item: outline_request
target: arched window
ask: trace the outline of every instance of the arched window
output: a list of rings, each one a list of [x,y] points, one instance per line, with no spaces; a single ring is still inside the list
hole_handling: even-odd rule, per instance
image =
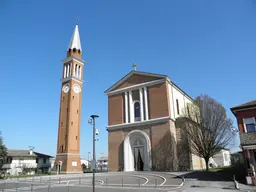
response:
[[[66,72],[67,68],[65,64],[64,69],[64,78],[66,78]]]
[[[136,139],[133,144],[134,147],[143,145],[140,139]]]
[[[75,75],[74,75],[76,78],[77,74],[77,70],[78,72],[77,67],[77,63],[75,66]]]
[[[134,113],[135,121],[140,121],[140,102],[139,101],[135,101],[134,104]]]
[[[70,65],[68,63],[67,68],[67,73],[66,77],[70,77],[69,76]]]
[[[80,77],[81,75],[81,66],[79,66],[78,69],[78,78],[82,78]]]

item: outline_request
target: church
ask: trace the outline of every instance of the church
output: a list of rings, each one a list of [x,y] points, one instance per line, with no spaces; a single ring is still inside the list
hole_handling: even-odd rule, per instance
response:
[[[192,169],[200,169],[205,166],[203,159],[191,154],[186,140],[181,129],[176,124],[176,118],[180,116],[186,104],[194,102],[192,98],[176,85],[169,77],[165,75],[136,71],[136,65],[134,69],[104,92],[108,95],[108,141],[109,171],[149,171],[153,170],[166,171],[172,171]],[[83,77],[83,73],[85,61],[82,58],[82,50],[78,28],[76,24],[67,52],[67,56],[63,61],[63,66],[60,95],[60,104],[56,158],[54,163],[53,172],[58,174],[67,173],[82,173],[80,158],[80,128],[81,112]]]
[[[186,104],[191,103],[193,104],[194,100],[180,88],[166,75],[137,71],[135,66],[134,70],[130,72],[104,92],[108,97],[108,124],[107,128],[108,134],[108,139],[109,171],[166,171],[193,170],[205,168],[205,164],[203,159],[191,153],[182,131],[176,124],[176,118],[181,115]]]

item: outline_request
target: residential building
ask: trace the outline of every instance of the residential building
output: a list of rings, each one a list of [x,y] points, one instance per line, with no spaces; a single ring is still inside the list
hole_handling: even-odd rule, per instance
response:
[[[181,132],[181,129],[175,125],[176,119],[181,116],[187,104],[194,104],[194,100],[171,80],[168,76],[164,75],[137,71],[134,69],[105,91],[108,97],[108,153],[109,157],[108,168],[109,171],[147,171],[151,170],[168,171],[172,171],[188,169],[201,169],[205,167],[203,159],[190,153],[189,147]]]
[[[30,150],[8,150],[8,154],[6,159],[3,163],[2,169],[6,170],[7,174],[14,175],[27,174],[32,175],[36,173],[45,173],[43,174],[49,173],[51,167],[50,160],[51,156]]]
[[[213,168],[214,167],[221,167],[230,166],[231,164],[231,156],[230,151],[226,149],[222,149],[222,150],[213,156],[210,161],[210,163],[212,159]]]
[[[97,166],[98,170],[103,171],[108,171],[108,157],[102,157],[98,159],[97,162]]]
[[[251,101],[231,108],[231,110],[235,116],[236,117],[240,135],[240,142],[244,157],[247,175],[247,182],[248,184],[252,182],[251,176],[256,176],[255,167],[256,169],[256,153],[255,155],[256,149],[256,100]]]
[[[90,166],[90,161],[87,160],[89,159],[81,158],[80,162],[81,160],[81,165],[84,164],[85,164],[85,165],[88,169]]]
[[[243,152],[241,151],[236,152],[231,154],[231,159],[232,165],[239,164],[244,164],[244,159]]]
[[[83,75],[84,65],[85,61],[82,58],[82,51],[79,33],[78,26],[76,24],[67,52],[67,57],[63,61],[63,69],[61,83],[61,89],[60,106],[59,117],[58,132],[57,151],[55,163],[53,168],[53,172],[58,174],[61,173],[82,173],[82,170],[80,160],[80,127],[81,111],[82,95]]]

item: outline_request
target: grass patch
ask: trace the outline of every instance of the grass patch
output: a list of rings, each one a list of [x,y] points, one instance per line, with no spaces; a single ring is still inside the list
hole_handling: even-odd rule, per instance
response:
[[[236,180],[241,181],[239,182],[244,182],[245,180],[245,169],[244,165],[239,164],[235,165],[226,167],[218,167],[209,169],[209,171],[207,172],[214,174],[219,177],[223,178],[223,180],[233,180],[233,176],[235,175]]]
[[[51,174],[38,174],[36,175],[22,175],[10,176],[7,177],[11,178],[28,178],[40,176],[48,176]]]

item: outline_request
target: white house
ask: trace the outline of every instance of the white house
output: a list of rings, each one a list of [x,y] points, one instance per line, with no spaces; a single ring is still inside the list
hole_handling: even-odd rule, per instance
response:
[[[223,149],[222,150],[211,158],[210,157],[209,163],[211,167],[221,167],[230,166],[231,164],[231,155],[229,150]]]
[[[19,175],[23,173],[27,174],[32,175],[36,173],[48,173],[51,166],[49,159],[52,157],[49,155],[44,154],[32,151],[33,150],[8,150],[7,153],[7,157],[5,161],[0,163],[2,163],[3,164],[1,168],[2,170],[6,170],[7,174],[14,175]]]
[[[85,164],[88,169],[90,165],[90,163],[87,159],[83,158],[80,159],[81,165],[84,164]]]
[[[100,171],[107,171],[108,169],[108,157],[102,157],[98,159],[97,162],[97,166]]]

